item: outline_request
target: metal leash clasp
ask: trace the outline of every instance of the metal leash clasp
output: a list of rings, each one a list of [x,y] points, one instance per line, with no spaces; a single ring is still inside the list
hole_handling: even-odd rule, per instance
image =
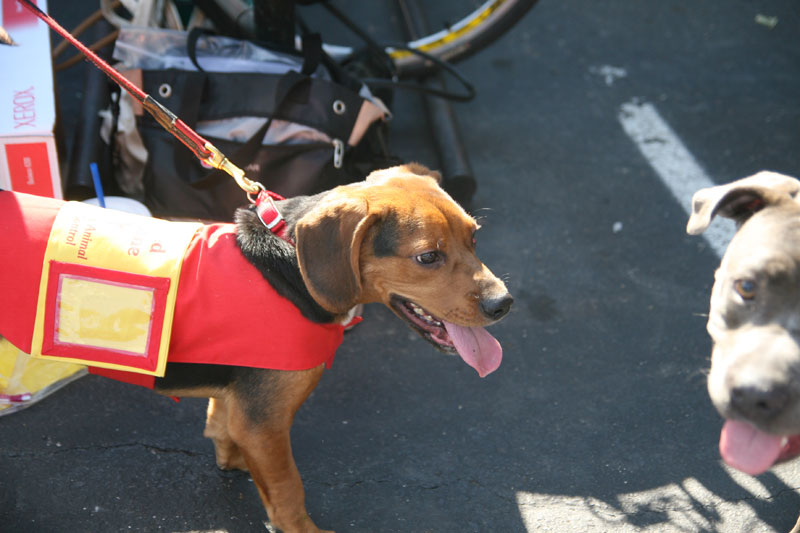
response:
[[[247,193],[248,199],[251,203],[256,203],[251,195],[256,195],[261,191],[266,189],[261,183],[250,180],[245,175],[244,171],[230,161],[222,152],[209,142],[205,142],[204,148],[209,151],[210,155],[203,160],[208,165],[221,170],[229,174],[243,190]]]

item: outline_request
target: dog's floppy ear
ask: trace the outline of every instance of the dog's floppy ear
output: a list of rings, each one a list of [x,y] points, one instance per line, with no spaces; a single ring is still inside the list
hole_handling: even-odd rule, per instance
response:
[[[383,179],[400,176],[403,174],[412,174],[420,176],[426,176],[434,179],[440,186],[442,182],[442,176],[440,172],[428,168],[420,163],[411,162],[404,164],[372,172],[366,179],[367,182],[374,183]]]
[[[441,185],[442,181],[442,177],[441,173],[435,170],[432,170],[421,164],[416,162],[413,162],[403,165],[404,169],[408,172],[418,175],[423,176],[428,176],[434,179],[437,183],[437,184]]]
[[[740,225],[756,212],[769,205],[774,205],[782,202],[795,200],[800,192],[800,180],[776,172],[762,171],[752,176],[738,180],[728,184],[702,189],[696,192],[692,199],[692,212],[687,225],[687,233],[694,235],[702,233],[710,224],[714,217],[718,215],[735,220]]]
[[[359,197],[348,197],[341,193],[333,193],[299,220],[295,229],[297,254],[300,271],[311,295],[323,308],[335,314],[343,314],[356,304],[361,292],[359,260],[361,244],[368,229],[378,216],[369,216],[367,200]]]

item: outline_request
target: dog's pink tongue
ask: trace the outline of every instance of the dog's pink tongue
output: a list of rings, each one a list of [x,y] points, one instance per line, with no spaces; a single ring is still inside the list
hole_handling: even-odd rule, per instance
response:
[[[722,429],[719,446],[723,460],[729,465],[750,475],[759,475],[771,467],[777,459],[781,451],[782,437],[768,434],[759,430],[747,422],[727,420]]]
[[[497,369],[502,361],[502,348],[499,342],[482,327],[463,327],[444,321],[445,327],[456,349],[463,360],[477,371],[480,377],[484,377]]]

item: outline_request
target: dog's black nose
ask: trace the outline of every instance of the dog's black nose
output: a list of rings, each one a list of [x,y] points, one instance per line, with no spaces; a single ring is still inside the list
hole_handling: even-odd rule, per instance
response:
[[[480,307],[483,314],[488,318],[494,320],[498,320],[508,313],[513,303],[513,298],[508,292],[502,296],[495,298],[490,298],[481,300]]]
[[[779,414],[787,405],[790,398],[788,387],[781,385],[775,385],[768,388],[764,388],[749,386],[738,386],[733,388],[730,394],[732,407],[746,418],[754,422],[767,421]]]

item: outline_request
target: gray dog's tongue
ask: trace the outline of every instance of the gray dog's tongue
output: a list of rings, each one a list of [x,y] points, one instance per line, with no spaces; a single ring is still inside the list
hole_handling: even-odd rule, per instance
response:
[[[498,368],[502,359],[502,348],[499,342],[482,327],[465,327],[442,321],[456,349],[463,360],[477,371],[480,377],[484,377]]]
[[[768,434],[759,430],[749,423],[729,419],[724,425],[721,434],[719,448],[724,461],[729,465],[750,475],[758,475],[769,469],[778,458],[782,447],[782,437]]]

